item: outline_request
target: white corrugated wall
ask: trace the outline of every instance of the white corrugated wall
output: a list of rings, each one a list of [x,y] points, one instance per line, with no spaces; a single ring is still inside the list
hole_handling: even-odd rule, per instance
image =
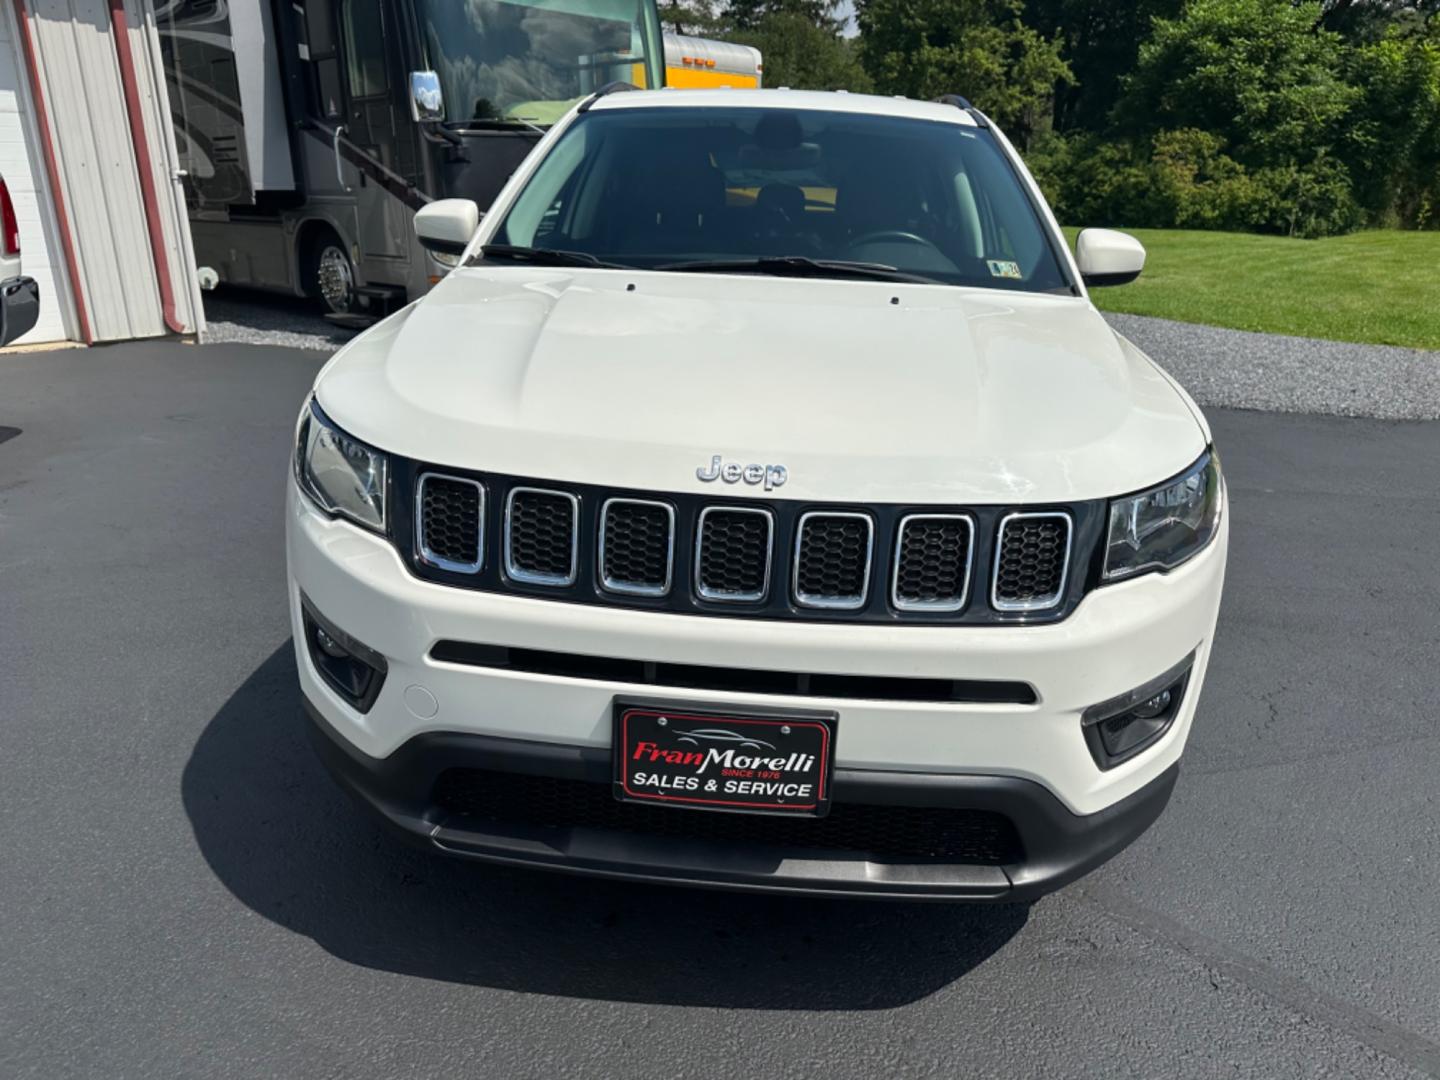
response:
[[[69,284],[41,147],[22,49],[15,35],[14,4],[0,2],[0,175],[5,179],[15,208],[20,237],[24,273],[36,279],[40,289],[41,305],[36,325],[15,343],[28,344],[61,341],[80,335],[69,299]]]
[[[80,300],[95,342],[197,331],[200,317],[188,249],[188,224],[173,198],[173,146],[168,105],[154,77],[153,17],[148,0],[125,0],[129,36],[156,193],[156,207],[175,306],[175,327],[168,327],[162,310],[160,281],[150,243],[146,214],[108,2],[104,0],[26,0],[27,16],[36,47],[40,81],[48,115],[82,294]]]

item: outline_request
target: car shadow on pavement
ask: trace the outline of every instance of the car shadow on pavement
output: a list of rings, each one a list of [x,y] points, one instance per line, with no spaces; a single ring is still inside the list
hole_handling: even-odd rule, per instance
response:
[[[640,885],[506,868],[437,857],[395,838],[336,787],[315,756],[305,732],[292,648],[287,640],[246,680],[202,731],[182,776],[182,798],[201,852],[224,885],[249,908],[353,964],[427,978],[532,993],[632,1002],[763,1009],[882,1009],[907,1004],[941,989],[996,952],[1026,923],[1028,908],[1018,905],[935,905],[772,897]]]

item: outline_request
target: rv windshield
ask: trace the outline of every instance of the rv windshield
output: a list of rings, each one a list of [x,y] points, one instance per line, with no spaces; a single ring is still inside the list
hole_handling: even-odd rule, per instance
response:
[[[660,87],[662,54],[655,0],[417,0],[416,7],[431,64],[441,80],[447,123],[459,126],[513,122],[546,125],[555,122],[576,100],[613,81],[626,81],[642,87]]]

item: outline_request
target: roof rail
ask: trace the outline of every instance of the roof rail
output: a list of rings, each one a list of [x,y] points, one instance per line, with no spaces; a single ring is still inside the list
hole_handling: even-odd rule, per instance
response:
[[[970,114],[979,127],[989,127],[988,118],[965,98],[956,94],[944,94],[932,99],[936,103],[952,106]]]
[[[579,106],[578,112],[582,113],[587,112],[596,101],[603,97],[616,92],[637,90],[641,89],[632,83],[625,81],[612,81],[597,90]]]

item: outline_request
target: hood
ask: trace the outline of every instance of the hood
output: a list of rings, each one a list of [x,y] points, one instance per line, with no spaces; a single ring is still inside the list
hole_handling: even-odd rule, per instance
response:
[[[1182,470],[1202,452],[1207,439],[1187,398],[1145,357],[1114,333],[1086,300],[981,289],[738,275],[506,267],[457,269],[425,298],[350,343],[320,374],[316,397],[338,424],[382,449],[431,463],[533,478],[649,490],[858,502],[979,503],[1061,502],[1105,497],[1143,488]],[[784,489],[701,481],[696,473],[717,455],[727,462],[785,467]]]

